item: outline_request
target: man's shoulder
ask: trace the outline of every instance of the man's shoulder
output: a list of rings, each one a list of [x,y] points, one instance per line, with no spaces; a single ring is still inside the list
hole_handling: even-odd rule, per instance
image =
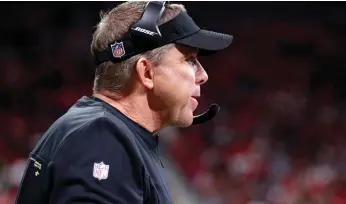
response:
[[[79,143],[75,141],[82,140],[91,140],[92,137],[99,137],[99,135],[103,134],[106,140],[107,136],[106,132],[110,133],[108,135],[116,132],[118,128],[116,123],[116,119],[110,114],[107,111],[103,106],[98,103],[93,103],[92,101],[80,100],[76,104],[71,107],[65,114],[55,121],[43,135],[33,151],[40,154],[50,158],[60,147],[66,143],[70,144],[73,143]],[[114,136],[117,134],[113,134]]]

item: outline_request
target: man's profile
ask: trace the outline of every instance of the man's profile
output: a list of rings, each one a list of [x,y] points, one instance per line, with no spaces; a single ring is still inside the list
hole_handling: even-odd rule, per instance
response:
[[[91,50],[95,60],[96,68],[92,97],[83,96],[61,117],[53,123],[41,138],[29,157],[29,162],[15,203],[50,203],[55,204],[72,203],[76,204],[91,203],[135,204],[146,203],[172,203],[169,187],[164,176],[164,169],[158,154],[158,130],[168,126],[187,127],[194,123],[194,112],[197,107],[202,85],[208,80],[208,75],[198,60],[199,55],[210,55],[229,46],[232,40],[232,36],[200,29],[187,13],[183,5],[160,2],[126,2],[101,15],[101,19],[93,35]],[[205,121],[198,118],[196,124]],[[207,114],[204,118],[212,118]]]

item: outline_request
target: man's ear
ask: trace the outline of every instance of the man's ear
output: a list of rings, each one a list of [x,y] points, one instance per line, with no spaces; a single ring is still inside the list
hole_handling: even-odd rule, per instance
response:
[[[143,57],[142,57],[137,61],[136,66],[136,70],[138,78],[141,84],[145,87],[149,89],[152,89],[154,85],[153,81],[154,73],[153,68],[153,64],[147,59]]]

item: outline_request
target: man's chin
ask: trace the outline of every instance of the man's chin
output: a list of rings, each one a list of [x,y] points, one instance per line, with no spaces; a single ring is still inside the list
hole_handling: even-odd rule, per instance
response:
[[[192,125],[192,123],[188,123],[190,124],[183,124],[177,125],[177,127],[182,128],[186,128]]]
[[[175,126],[182,128],[185,128],[191,126],[193,121],[193,117],[188,117],[190,118],[185,118],[180,120],[175,123]]]

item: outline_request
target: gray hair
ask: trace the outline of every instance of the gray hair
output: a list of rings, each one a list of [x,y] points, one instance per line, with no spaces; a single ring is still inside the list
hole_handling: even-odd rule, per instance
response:
[[[139,20],[147,3],[143,1],[141,2],[130,1],[121,4],[107,12],[101,12],[100,16],[101,20],[96,27],[96,31],[94,32],[91,47],[92,54],[106,49],[109,43],[120,39],[127,35],[130,26]],[[105,62],[96,67],[93,91],[95,94],[101,90],[106,90],[114,93],[121,94],[122,91],[127,88],[135,71],[135,67],[136,63],[141,56],[145,57],[153,63],[156,64],[160,62],[165,52],[173,46],[173,43],[165,46],[140,54],[134,56],[124,61],[117,63],[109,62]],[[182,11],[186,11],[185,7],[180,4],[168,4],[158,23],[160,25],[169,21],[179,14]]]

